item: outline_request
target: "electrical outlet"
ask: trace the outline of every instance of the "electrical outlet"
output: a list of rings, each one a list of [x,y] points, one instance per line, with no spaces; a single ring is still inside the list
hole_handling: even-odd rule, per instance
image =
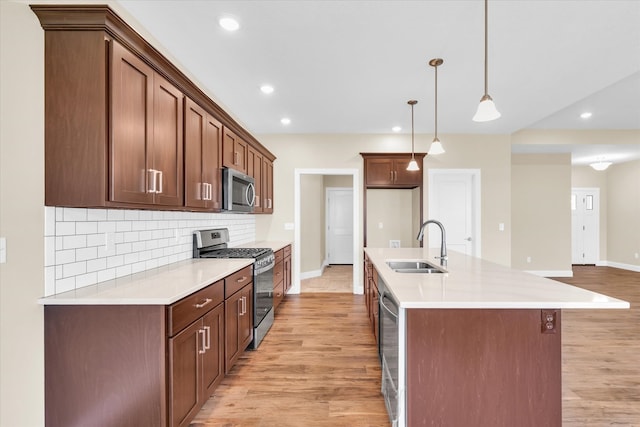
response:
[[[541,310],[541,332],[545,334],[555,334],[557,331],[556,327],[557,315],[557,310]]]
[[[392,248],[400,248],[400,240],[390,240],[389,243],[389,247]]]
[[[529,255],[526,259],[527,264],[528,263],[531,263],[531,259],[532,260],[530,256]]]

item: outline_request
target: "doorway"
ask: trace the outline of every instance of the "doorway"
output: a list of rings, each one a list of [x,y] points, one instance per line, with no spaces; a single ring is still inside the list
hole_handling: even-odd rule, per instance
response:
[[[600,213],[599,188],[572,188],[571,202],[572,222],[572,264],[593,265],[597,264],[599,257],[599,223]]]
[[[291,293],[296,294],[300,293],[301,268],[301,258],[302,254],[301,247],[302,235],[306,226],[302,222],[302,200],[301,187],[302,177],[309,175],[323,176],[324,175],[347,175],[351,176],[352,188],[351,186],[352,195],[351,199],[353,211],[352,212],[352,259],[358,261],[361,249],[360,220],[360,188],[361,182],[359,177],[360,173],[358,169],[294,169],[294,234],[292,284]],[[361,277],[362,273],[362,267],[359,262],[353,262],[352,269],[352,290],[354,294],[363,294],[363,285]]]
[[[441,221],[447,233],[447,248],[475,257],[481,257],[480,208],[481,203],[480,188],[480,169],[429,169],[428,174],[428,183],[429,187],[427,219],[435,219]],[[429,233],[429,247],[440,247],[440,237],[437,233]]]

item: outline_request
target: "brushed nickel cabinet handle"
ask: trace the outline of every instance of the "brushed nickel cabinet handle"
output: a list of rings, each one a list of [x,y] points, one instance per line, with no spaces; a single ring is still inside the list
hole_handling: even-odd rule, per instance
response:
[[[245,281],[246,279],[247,281],[247,276],[242,276],[241,278],[237,279],[236,280],[237,283],[240,283]]]
[[[204,344],[204,347],[205,351],[210,349],[211,341],[210,330],[211,330],[210,326],[204,326],[204,330],[206,331],[206,344]]]
[[[200,303],[197,303],[193,306],[198,309],[202,308],[212,302],[212,299],[208,298],[205,299],[205,300]]]
[[[197,334],[201,334],[202,338],[202,347],[198,351],[199,354],[203,354],[206,352],[205,347],[205,332],[203,329],[199,329]]]

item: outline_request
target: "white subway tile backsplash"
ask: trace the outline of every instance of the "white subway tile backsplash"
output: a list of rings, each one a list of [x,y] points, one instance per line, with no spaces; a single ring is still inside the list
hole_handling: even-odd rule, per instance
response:
[[[192,236],[194,230],[206,228],[229,228],[230,239],[229,246],[234,246],[255,241],[255,217],[251,215],[217,214],[191,212],[45,207],[45,295],[52,295],[188,259],[192,257]]]
[[[107,210],[105,209],[88,209],[87,214],[87,220],[90,221],[106,221],[107,219]]]

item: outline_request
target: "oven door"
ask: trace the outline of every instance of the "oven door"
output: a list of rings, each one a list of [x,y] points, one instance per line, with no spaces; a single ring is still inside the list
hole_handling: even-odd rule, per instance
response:
[[[254,327],[258,327],[272,309],[273,307],[273,271],[275,263],[273,262],[260,268],[255,268],[254,275]]]

